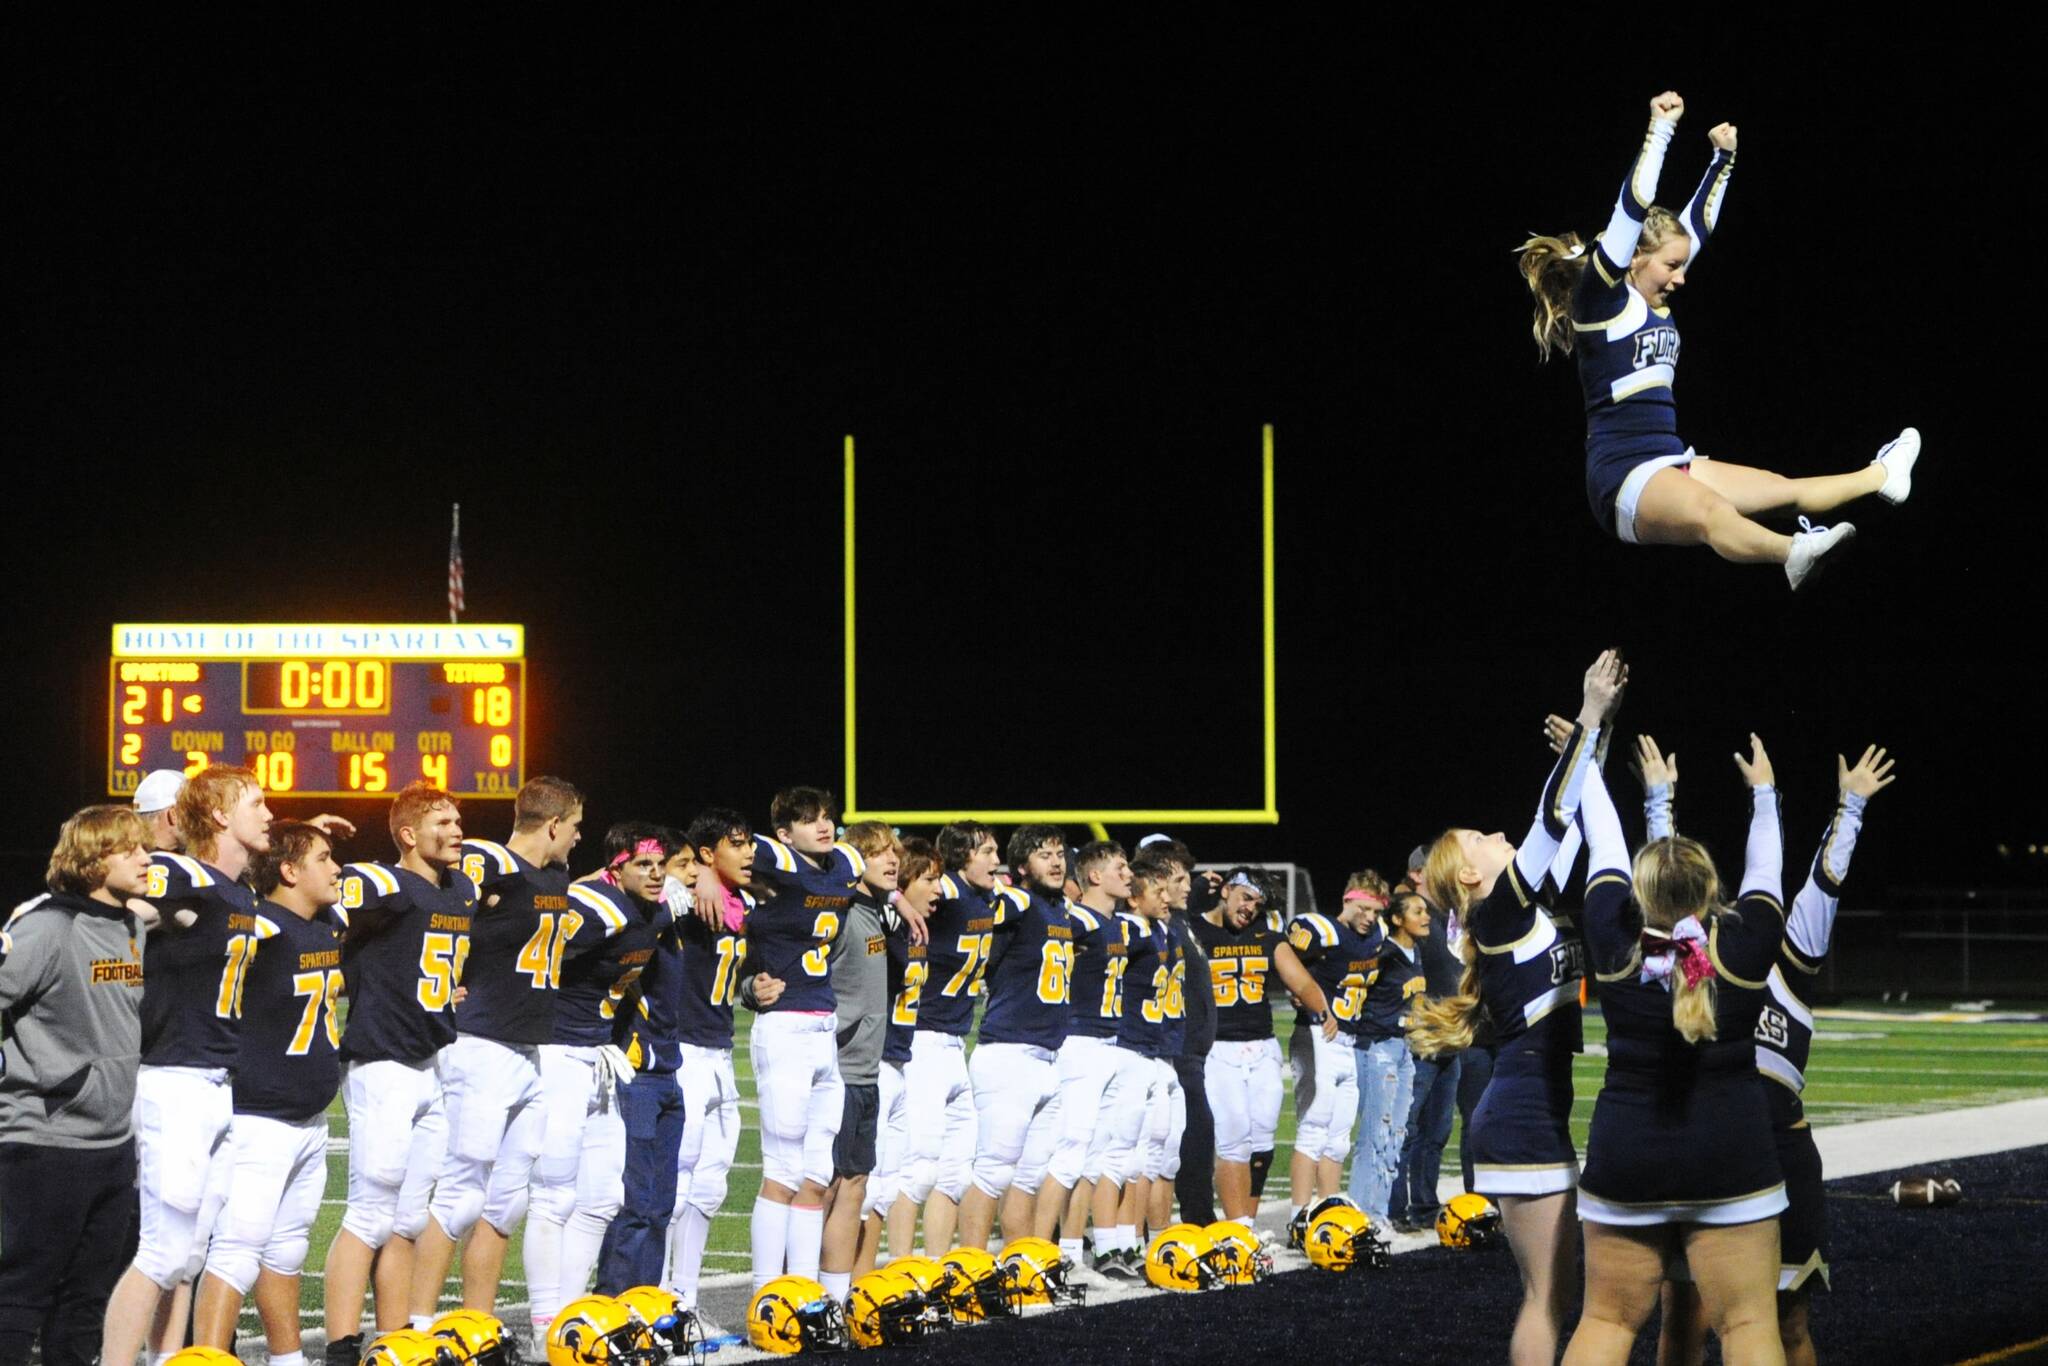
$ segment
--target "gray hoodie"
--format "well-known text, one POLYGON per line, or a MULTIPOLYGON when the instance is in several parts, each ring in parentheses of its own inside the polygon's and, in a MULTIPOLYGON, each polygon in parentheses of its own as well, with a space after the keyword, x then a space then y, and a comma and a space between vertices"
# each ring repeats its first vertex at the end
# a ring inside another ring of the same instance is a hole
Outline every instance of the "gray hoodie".
POLYGON ((76 1148, 105 1148, 128 1140, 139 1057, 143 970, 139 929, 127 911, 69 893, 58 893, 24 908, 6 928, 6 957, 0 964, 0 1062, 0 1142, 76 1148))

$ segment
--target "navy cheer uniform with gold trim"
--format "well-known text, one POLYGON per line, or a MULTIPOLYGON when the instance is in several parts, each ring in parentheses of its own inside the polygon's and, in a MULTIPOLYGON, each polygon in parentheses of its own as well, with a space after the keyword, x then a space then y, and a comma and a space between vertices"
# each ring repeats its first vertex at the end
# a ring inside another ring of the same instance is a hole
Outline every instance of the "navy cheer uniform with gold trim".
POLYGON ((1753 1033, 1765 1003, 1764 980, 1778 955, 1784 927, 1778 800, 1773 787, 1756 786, 1741 893, 1733 912, 1713 916, 1706 942, 1716 978, 1716 1038, 1695 1045, 1687 1042, 1673 1024, 1671 986, 1664 980, 1642 980, 1641 915, 1628 895, 1627 848, 1604 785, 1596 771, 1586 781, 1585 822, 1592 868, 1585 917, 1587 947, 1597 973, 1608 1038, 1607 1073, 1593 1115, 1578 1208, 1583 1219, 1629 1227, 1671 1223, 1739 1224, 1775 1217, 1787 1202, 1757 1065, 1753 1033))
POLYGON ((1780 1291, 1798 1290, 1817 1274, 1822 1288, 1829 1286, 1828 1240, 1822 1163, 1803 1106, 1803 1090, 1815 1024, 1809 997, 1831 943, 1833 922, 1860 829, 1867 797, 1844 792, 1803 887, 1791 906, 1779 958, 1767 978, 1768 998, 1755 1029, 1756 1055, 1789 1203, 1780 1220, 1780 1291))
POLYGON ((400 866, 364 862, 345 865, 337 911, 347 928, 342 959, 351 1004, 341 1054, 349 1062, 388 1060, 416 1064, 430 1059, 457 1036, 452 994, 462 978, 478 894, 475 884, 458 868, 449 868, 438 885, 400 866))
MULTIPOLYGON (((1647 461, 1682 464, 1689 448, 1678 434, 1673 390, 1680 347, 1678 331, 1668 308, 1652 308, 1627 278, 1675 124, 1654 119, 1606 228, 1591 247, 1573 302, 1574 347, 1587 415, 1586 489, 1596 520, 1615 534, 1615 500, 1630 472, 1647 461)), ((1717 150, 1700 184, 1680 217, 1690 240, 1688 266, 1713 230, 1733 171, 1734 154, 1717 150)))
POLYGON ((144 991, 141 1009, 142 1065, 232 1069, 237 1065, 245 978, 258 944, 255 928, 256 895, 252 889, 194 856, 160 851, 152 855, 147 887, 148 898, 161 911, 161 922, 146 935, 143 946, 144 991), (175 915, 188 910, 197 918, 188 926, 177 925, 175 915))
MULTIPOLYGON (((1582 947, 1538 895, 1548 882, 1565 880, 1552 870, 1568 839, 1594 759, 1599 729, 1578 727, 1547 778, 1538 815, 1490 895, 1467 910, 1463 925, 1473 948, 1478 990, 1497 1048, 1493 1075, 1472 1115, 1464 1143, 1472 1157, 1475 1190, 1490 1195, 1548 1195, 1570 1189, 1578 1182, 1577 1152, 1568 1128, 1573 1100, 1572 1057, 1584 1050, 1579 990, 1584 971, 1582 947)), ((1588 903, 1597 890, 1589 878, 1588 903)))

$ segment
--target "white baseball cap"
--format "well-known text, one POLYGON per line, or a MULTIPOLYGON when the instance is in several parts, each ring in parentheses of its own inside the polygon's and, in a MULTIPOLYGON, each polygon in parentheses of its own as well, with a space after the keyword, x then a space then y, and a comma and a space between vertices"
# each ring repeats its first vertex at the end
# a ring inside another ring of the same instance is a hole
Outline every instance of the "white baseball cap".
POLYGON ((146 774, 133 794, 132 805, 137 813, 147 816, 174 806, 185 784, 185 775, 178 770, 159 769, 146 774))

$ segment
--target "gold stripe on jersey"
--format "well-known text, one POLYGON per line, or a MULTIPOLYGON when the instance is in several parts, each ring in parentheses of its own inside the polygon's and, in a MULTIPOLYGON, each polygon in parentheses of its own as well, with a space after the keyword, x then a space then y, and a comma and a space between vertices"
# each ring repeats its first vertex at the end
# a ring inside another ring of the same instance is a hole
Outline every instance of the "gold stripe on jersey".
POLYGON ((763 836, 762 841, 769 849, 779 871, 787 873, 796 871, 797 867, 796 855, 790 847, 777 840, 763 836))
POLYGON ((264 915, 258 914, 253 917, 253 932, 259 941, 268 939, 276 936, 282 932, 282 927, 275 921, 264 915))
POLYGON ((192 857, 175 852, 163 851, 155 855, 175 864, 183 870, 194 888, 207 887, 215 884, 215 879, 203 863, 192 857))
POLYGON ((598 915, 613 933, 625 929, 627 922, 625 916, 610 899, 593 889, 581 883, 574 883, 569 888, 569 896, 598 915))
POLYGON ((836 841, 831 847, 845 856, 852 871, 853 876, 857 878, 863 875, 867 864, 865 858, 856 847, 844 841, 836 841))

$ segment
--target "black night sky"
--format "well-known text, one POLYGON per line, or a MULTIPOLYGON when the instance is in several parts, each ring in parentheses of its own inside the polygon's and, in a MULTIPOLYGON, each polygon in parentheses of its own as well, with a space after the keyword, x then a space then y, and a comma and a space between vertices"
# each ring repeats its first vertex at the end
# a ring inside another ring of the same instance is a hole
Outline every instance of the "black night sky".
MULTIPOLYGON (((1475 40, 1388 13, 1338 24, 1160 10, 1119 20, 929 15, 885 28, 809 12, 744 35, 690 26, 588 36, 416 19, 385 30, 10 35, 10 717, 15 778, 4 847, 23 896, 63 815, 102 797, 106 627, 115 620, 439 620, 450 502, 462 502, 470 618, 529 627, 529 773, 561 772, 591 792, 591 819, 682 819, 713 800, 762 816, 777 786, 841 782, 840 449, 850 431, 862 455, 862 791, 870 806, 1256 806, 1259 795, 1259 427, 1278 434, 1280 827, 1182 830, 1202 858, 1295 858, 1325 879, 1400 856, 1450 822, 1521 830, 1548 764, 1537 722, 1575 704, 1579 673, 1603 644, 1621 644, 1636 670, 1623 730, 1649 729, 1682 756, 1681 818, 1733 861, 1742 799, 1729 754, 1753 727, 1777 756, 1793 861, 1807 857, 1833 794, 1833 754, 1877 739, 1901 758, 1858 860, 1858 889, 2048 883, 2042 699, 2040 434, 2022 418, 2036 389, 2040 143, 2020 52, 1966 37, 1818 38, 1636 8, 1597 43, 1585 10, 1475 40), (1586 508, 1578 391, 1569 362, 1539 366, 1510 249, 1530 230, 1599 229, 1640 137, 1649 96, 1670 85, 1688 100, 1660 198, 1682 203, 1724 118, 1741 127, 1740 165, 1718 233, 1681 297, 1680 430, 1705 453, 1798 475, 1853 468, 1908 422, 1928 441, 1912 503, 1858 505, 1855 557, 1797 599, 1777 571, 1607 540, 1586 508)), ((506 808, 473 802, 471 829, 501 831, 506 808)))

